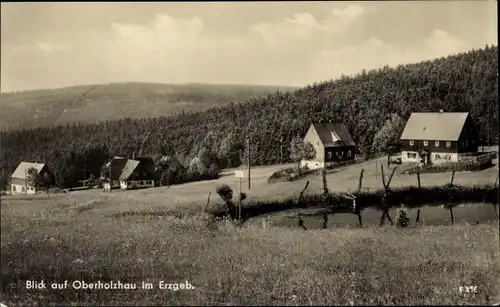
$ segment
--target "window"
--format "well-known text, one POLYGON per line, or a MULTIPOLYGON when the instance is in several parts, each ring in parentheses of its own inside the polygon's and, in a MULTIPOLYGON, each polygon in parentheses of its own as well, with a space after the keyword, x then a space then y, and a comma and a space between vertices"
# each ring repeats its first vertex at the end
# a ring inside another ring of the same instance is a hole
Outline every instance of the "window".
POLYGON ((425 141, 423 142, 424 146, 428 146, 428 141, 425 141))
POLYGON ((21 190, 23 191, 21 192, 25 192, 25 186, 22 186, 21 190))
POLYGON ((465 145, 467 148, 468 144, 468 140, 465 140, 465 145))
POLYGON ((343 151, 342 152, 341 150, 340 155, 343 156, 343 151))
POLYGON ((347 156, 350 157, 351 157, 351 151, 349 151, 351 150, 347 151, 347 156))
POLYGON ((11 186, 13 187, 13 191, 16 192, 16 186, 15 185, 11 186))
POLYGON ((435 141, 435 147, 439 147, 439 141, 435 141))
POLYGON ((414 145, 414 141, 410 140, 409 143, 410 146, 413 146, 414 145))
POLYGON ((449 142, 446 142, 446 147, 451 147, 451 142, 447 141, 449 142))
POLYGON ((410 159, 415 159, 417 158, 417 154, 415 153, 407 153, 407 158, 410 159))
POLYGON ((131 184, 131 182, 127 182, 127 186, 130 186, 131 184))
POLYGON ((332 158, 332 152, 328 152, 328 158, 332 158))

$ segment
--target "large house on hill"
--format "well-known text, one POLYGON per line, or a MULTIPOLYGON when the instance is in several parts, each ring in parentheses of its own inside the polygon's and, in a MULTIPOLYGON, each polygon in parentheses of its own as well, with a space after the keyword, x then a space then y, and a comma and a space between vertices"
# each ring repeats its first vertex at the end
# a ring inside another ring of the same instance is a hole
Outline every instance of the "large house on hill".
POLYGON ((339 162, 353 160, 355 159, 355 144, 347 128, 343 123, 334 122, 328 121, 330 122, 320 122, 311 124, 303 140, 306 144, 308 142, 312 144, 316 152, 316 157, 312 160, 305 160, 301 161, 301 166, 306 166, 312 169, 324 168, 330 164, 334 164, 339 162))
POLYGON ((53 174, 46 164, 42 163, 25 162, 21 162, 12 174, 10 178, 10 190, 11 194, 36 194, 37 192, 36 187, 31 185, 29 179, 28 171, 32 168, 36 169, 37 173, 43 178, 44 174, 47 173, 53 178, 53 174))
POLYGON ((412 113, 406 125, 400 138, 402 146, 401 154, 402 162, 412 162, 428 164, 437 164, 449 162, 458 162, 460 154, 477 152, 480 141, 479 135, 475 126, 473 120, 468 112, 441 112, 434 112, 412 113))
POLYGON ((111 182, 107 182, 103 185, 105 190, 110 190, 110 188, 132 189, 154 187, 158 177, 155 171, 153 159, 149 157, 140 157, 132 159, 128 159, 116 156, 113 159, 105 164, 105 168, 111 171, 111 174, 106 174, 107 179, 111 176, 111 182))

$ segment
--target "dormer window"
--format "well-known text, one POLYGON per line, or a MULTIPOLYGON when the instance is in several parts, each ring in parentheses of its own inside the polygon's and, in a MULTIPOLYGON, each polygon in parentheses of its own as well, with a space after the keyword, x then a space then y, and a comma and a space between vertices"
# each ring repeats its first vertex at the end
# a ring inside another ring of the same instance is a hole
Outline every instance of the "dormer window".
POLYGON ((423 142, 424 146, 428 146, 428 141, 425 141, 423 142))
POLYGON ((410 140, 409 143, 410 146, 414 146, 414 141, 412 140, 410 140))
POLYGON ((451 147, 451 142, 447 141, 449 142, 446 142, 446 147, 449 147, 447 148, 451 147))
POLYGON ((439 147, 439 141, 435 141, 435 147, 439 147))

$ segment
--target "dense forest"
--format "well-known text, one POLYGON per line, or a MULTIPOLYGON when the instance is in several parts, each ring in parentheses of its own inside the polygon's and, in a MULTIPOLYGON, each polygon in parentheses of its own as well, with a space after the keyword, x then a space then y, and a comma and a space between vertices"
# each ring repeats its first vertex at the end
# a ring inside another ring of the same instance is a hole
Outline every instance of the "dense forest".
POLYGON ((498 77, 498 46, 487 46, 482 49, 415 64, 403 65, 393 68, 386 67, 370 71, 363 71, 355 76, 313 84, 293 92, 276 92, 262 98, 253 98, 242 103, 235 103, 194 113, 183 113, 168 117, 157 117, 145 119, 123 119, 107 121, 96 124, 73 124, 48 128, 26 129, 1 133, 1 166, 10 174, 20 161, 37 161, 46 163, 55 171, 59 186, 70 186, 92 173, 97 173, 102 163, 112 155, 130 155, 134 152, 141 155, 150 155, 162 163, 183 165, 186 170, 205 161, 201 168, 214 167, 214 163, 220 168, 236 166, 246 160, 245 137, 249 136, 251 164, 256 166, 290 161, 290 143, 294 137, 303 135, 312 121, 327 120, 344 122, 350 131, 361 153, 371 153, 374 137, 389 117, 396 115, 406 120, 413 111, 469 111, 475 120, 483 142, 498 143, 498 109, 497 105, 498 77))
POLYGON ((277 90, 286 91, 294 90, 297 88, 278 86, 240 85, 206 84, 199 83, 181 84, 139 83, 128 82, 96 85, 83 85, 62 88, 0 93, 0 129, 9 130, 24 128, 50 127, 56 125, 74 123, 95 123, 112 119, 129 118, 147 118, 153 116, 168 116, 179 112, 202 111, 210 108, 223 106, 235 101, 245 101, 255 97, 263 97, 277 90))

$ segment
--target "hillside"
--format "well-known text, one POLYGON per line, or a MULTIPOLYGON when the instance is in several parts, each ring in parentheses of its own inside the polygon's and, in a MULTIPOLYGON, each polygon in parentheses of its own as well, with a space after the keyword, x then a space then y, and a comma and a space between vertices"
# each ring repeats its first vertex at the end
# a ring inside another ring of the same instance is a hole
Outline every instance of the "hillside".
POLYGON ((212 107, 226 105, 232 102, 244 101, 256 96, 264 96, 277 90, 292 90, 292 87, 238 85, 180 84, 131 83, 115 83, 117 84, 77 86, 64 88, 5 93, 0 94, 0 129, 48 127, 55 125, 78 122, 89 123, 128 117, 135 118, 144 118, 154 116, 166 116, 184 111, 188 112, 205 110, 212 107))
POLYGON ((202 148, 208 148, 215 154, 221 167, 234 166, 240 163, 240 152, 244 147, 245 134, 251 137, 251 156, 253 165, 274 164, 280 162, 280 145, 283 145, 283 162, 290 162, 288 147, 293 136, 304 134, 311 122, 319 119, 341 121, 347 125, 360 151, 369 151, 375 134, 390 113, 397 113, 406 120, 413 111, 428 111, 442 109, 449 111, 469 111, 473 117, 484 142, 488 135, 490 143, 497 143, 498 135, 498 78, 498 46, 482 49, 425 62, 362 72, 358 76, 342 78, 311 85, 293 92, 277 92, 261 98, 252 98, 244 103, 233 104, 191 113, 145 119, 127 119, 108 121, 93 125, 83 124, 7 132, 1 132, 2 148, 0 155, 2 166, 9 174, 21 160, 44 161, 59 173, 59 181, 67 183, 82 178, 84 170, 97 170, 109 154, 120 154, 134 149, 142 154, 175 156, 187 166, 202 148))

